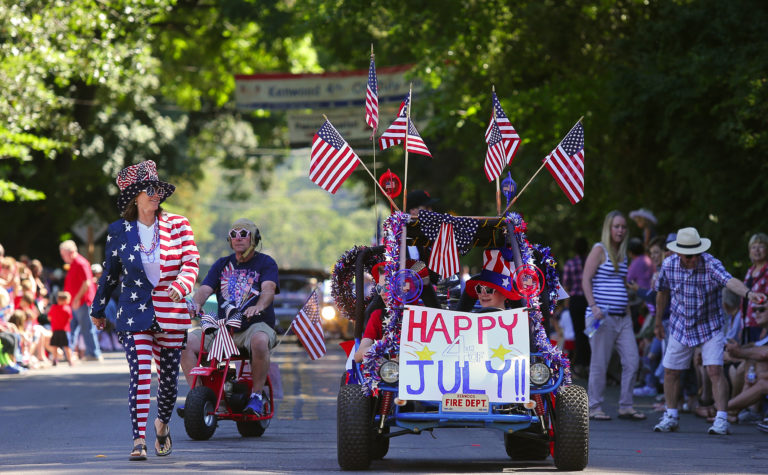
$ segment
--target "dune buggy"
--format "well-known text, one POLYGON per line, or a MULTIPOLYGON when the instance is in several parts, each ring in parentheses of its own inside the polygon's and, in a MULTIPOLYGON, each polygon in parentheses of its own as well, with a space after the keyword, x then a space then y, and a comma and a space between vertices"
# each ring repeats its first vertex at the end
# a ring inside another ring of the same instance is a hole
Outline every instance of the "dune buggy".
POLYGON ((334 273, 334 297, 341 310, 355 322, 355 350, 359 345, 372 297, 364 298, 363 276, 376 262, 385 261, 388 291, 384 297, 383 337, 369 349, 362 363, 348 362, 337 399, 337 459, 343 470, 367 469, 371 462, 388 454, 390 438, 442 428, 491 428, 503 431, 506 454, 514 460, 543 460, 551 455, 558 470, 582 470, 587 466, 589 430, 587 394, 582 387, 571 384, 568 360, 548 339, 542 322, 552 312, 560 289, 549 248, 531 244, 525 236, 526 224, 520 215, 511 212, 504 217, 458 217, 422 210, 417 220, 397 212, 385 222, 385 246, 353 248, 342 257, 334 273), (515 278, 536 276, 538 291, 523 294, 516 310, 499 311, 494 314, 470 313, 474 300, 463 294, 455 311, 408 304, 419 282, 402 264, 405 244, 432 246, 441 223, 452 223, 459 252, 465 254, 474 247, 487 249, 505 247, 514 257, 515 278))

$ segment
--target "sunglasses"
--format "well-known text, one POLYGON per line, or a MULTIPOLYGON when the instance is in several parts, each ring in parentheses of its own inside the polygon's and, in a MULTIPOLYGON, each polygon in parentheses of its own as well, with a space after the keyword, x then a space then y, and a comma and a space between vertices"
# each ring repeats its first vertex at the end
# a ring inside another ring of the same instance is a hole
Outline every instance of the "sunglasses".
POLYGON ((229 231, 229 236, 234 239, 235 238, 245 238, 250 236, 250 231, 245 229, 233 229, 229 231))
POLYGON ((153 197, 156 193, 158 197, 163 198, 165 195, 165 191, 162 187, 158 187, 151 185, 144 189, 146 190, 142 190, 147 194, 148 197, 153 197))
POLYGON ((484 294, 490 295, 494 294, 495 290, 494 288, 489 287, 482 285, 478 284, 475 286, 475 290, 477 294, 486 293, 484 294))
POLYGON ((683 257, 689 259, 693 259, 698 257, 701 256, 701 253, 697 253, 699 254, 692 254, 688 255, 684 254, 679 254, 683 257))

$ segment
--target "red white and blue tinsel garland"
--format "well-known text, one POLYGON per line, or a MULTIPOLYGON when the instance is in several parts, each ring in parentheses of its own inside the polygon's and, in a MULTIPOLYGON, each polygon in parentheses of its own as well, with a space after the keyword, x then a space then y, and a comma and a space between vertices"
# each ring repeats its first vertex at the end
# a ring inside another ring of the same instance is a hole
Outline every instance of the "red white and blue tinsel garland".
MULTIPOLYGON (((525 234, 528 225, 518 213, 511 212, 506 215, 505 220, 513 225, 516 238, 521 252, 521 259, 523 264, 536 265, 533 253, 535 248, 541 255, 541 261, 545 268, 546 290, 549 294, 550 306, 550 311, 553 311, 557 301, 557 291, 560 286, 559 279, 555 270, 556 263, 550 252, 549 248, 537 245, 532 247, 525 234)), ((542 354, 545 360, 553 364, 553 369, 557 371, 559 367, 563 367, 565 384, 571 384, 572 382, 569 360, 557 347, 553 346, 544 329, 542 315, 538 295, 529 300, 529 306, 535 309, 529 316, 533 324, 533 335, 536 346, 542 354)))
MULTIPOLYGON (((383 295, 386 311, 382 313, 382 319, 383 336, 381 340, 376 341, 366 354, 362 363, 363 381, 363 389, 366 394, 374 393, 377 389, 380 379, 378 371, 388 355, 398 355, 401 329, 401 322, 404 305, 393 298, 391 289, 387 289, 383 295)), ((396 212, 384 222, 385 265, 384 270, 387 282, 390 283, 399 266, 398 257, 400 253, 400 239, 410 216, 401 212, 396 212)))
MULTIPOLYGON (((342 255, 335 265, 331 277, 331 294, 335 303, 344 317, 348 319, 354 319, 356 300, 354 292, 354 287, 355 267, 359 253, 367 247, 364 246, 356 246, 351 249, 342 255)), ((379 260, 378 256, 372 255, 368 259, 364 264, 365 269, 368 273, 379 260)), ((367 296, 364 303, 364 309, 370 303, 372 296, 367 296)))

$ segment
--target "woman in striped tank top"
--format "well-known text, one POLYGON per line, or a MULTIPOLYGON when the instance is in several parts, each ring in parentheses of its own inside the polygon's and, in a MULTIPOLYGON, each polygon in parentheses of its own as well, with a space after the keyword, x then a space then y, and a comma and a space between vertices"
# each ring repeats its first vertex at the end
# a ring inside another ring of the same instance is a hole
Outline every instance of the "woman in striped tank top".
POLYGON ((614 347, 619 354, 622 366, 621 387, 618 418, 634 420, 646 419, 646 415, 633 409, 633 386, 639 363, 639 355, 628 305, 628 297, 626 285, 627 263, 626 253, 628 237, 626 218, 618 211, 611 211, 604 220, 601 241, 595 244, 585 262, 582 284, 588 306, 585 316, 587 322, 598 322, 599 326, 590 339, 591 357, 588 390, 591 420, 611 420, 610 416, 603 411, 602 405, 606 380, 607 369, 614 347))

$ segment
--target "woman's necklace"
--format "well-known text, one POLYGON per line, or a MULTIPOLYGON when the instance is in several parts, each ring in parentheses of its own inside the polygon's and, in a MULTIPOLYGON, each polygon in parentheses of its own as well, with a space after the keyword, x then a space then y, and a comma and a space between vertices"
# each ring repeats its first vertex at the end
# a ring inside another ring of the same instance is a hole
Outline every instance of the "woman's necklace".
POLYGON ((159 226, 156 218, 153 225, 153 237, 150 248, 147 251, 140 236, 140 251, 146 255, 148 262, 155 262, 154 253, 158 246, 159 242, 159 226))

